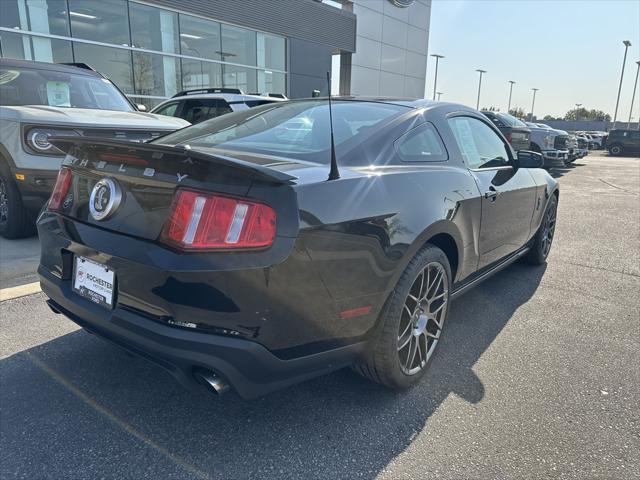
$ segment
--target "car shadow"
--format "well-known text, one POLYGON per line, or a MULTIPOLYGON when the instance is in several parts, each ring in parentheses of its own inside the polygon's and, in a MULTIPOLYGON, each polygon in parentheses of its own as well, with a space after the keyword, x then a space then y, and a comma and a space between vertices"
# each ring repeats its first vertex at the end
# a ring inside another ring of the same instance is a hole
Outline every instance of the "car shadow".
MULTIPOLYGON (((410 446, 416 434, 429 429, 429 418, 451 394, 475 405, 484 398, 485 387, 473 367, 516 312, 536 292, 546 268, 515 264, 454 302, 443 339, 425 379, 414 389, 398 394, 368 381, 347 369, 247 402, 232 394, 218 400, 206 392, 186 392, 164 371, 80 330, 2 360, 3 459, 5 474, 13 468, 29 478, 42 478, 51 463, 58 465, 49 478, 72 476, 69 472, 83 472, 79 477, 94 478, 117 471, 120 478, 139 478, 139 472, 153 472, 162 461, 181 470, 175 478, 373 478, 410 446), (120 450, 118 445, 134 441, 150 449, 152 453, 141 453, 136 445, 120 450)), ((160 478, 169 478, 167 466, 160 478)))

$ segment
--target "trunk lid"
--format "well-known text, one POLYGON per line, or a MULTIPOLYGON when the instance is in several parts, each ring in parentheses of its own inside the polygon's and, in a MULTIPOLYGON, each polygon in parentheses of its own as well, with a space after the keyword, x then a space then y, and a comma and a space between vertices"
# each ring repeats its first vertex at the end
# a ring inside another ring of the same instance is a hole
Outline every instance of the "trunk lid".
POLYGON ((125 141, 84 138, 52 137, 50 142, 67 154, 62 165, 72 171, 73 177, 70 189, 63 202, 59 213, 72 219, 104 229, 150 240, 157 240, 167 219, 170 215, 176 189, 180 187, 218 193, 228 196, 259 200, 272 206, 278 215, 276 236, 296 236, 298 227, 298 215, 296 194, 291 186, 296 177, 267 166, 266 160, 248 156, 244 159, 234 158, 221 153, 154 144, 133 144, 125 141), (114 212, 102 219, 96 219, 90 208, 90 196, 96 184, 102 179, 109 179, 117 185, 109 187, 107 196, 120 197, 110 209, 114 212))

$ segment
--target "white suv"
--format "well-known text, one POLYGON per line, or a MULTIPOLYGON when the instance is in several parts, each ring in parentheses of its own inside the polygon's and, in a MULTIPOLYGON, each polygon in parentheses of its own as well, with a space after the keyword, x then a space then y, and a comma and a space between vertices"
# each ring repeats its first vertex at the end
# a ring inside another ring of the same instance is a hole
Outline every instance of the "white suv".
POLYGON ((152 113, 185 119, 192 124, 198 123, 230 112, 243 110, 260 105, 287 100, 283 94, 244 94, 241 89, 231 88, 202 88, 204 89, 186 90, 178 93, 170 99, 163 102, 151 110, 152 113))
POLYGON ((47 140, 52 136, 78 136, 128 140, 139 142, 150 140, 189 125, 187 121, 142 112, 108 79, 91 69, 73 66, 2 58, 0 62, 0 235, 6 238, 19 238, 35 232, 35 216, 50 196, 64 154, 47 140))

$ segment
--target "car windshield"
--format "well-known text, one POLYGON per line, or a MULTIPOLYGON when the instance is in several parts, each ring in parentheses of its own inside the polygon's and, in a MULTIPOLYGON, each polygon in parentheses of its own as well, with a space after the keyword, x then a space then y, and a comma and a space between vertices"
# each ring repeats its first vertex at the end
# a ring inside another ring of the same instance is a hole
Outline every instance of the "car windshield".
POLYGON ((522 126, 526 127, 526 124, 515 117, 509 114, 498 112, 496 114, 501 121, 506 125, 512 127, 522 127, 522 126))
MULTIPOLYGON (((224 115, 162 137, 156 143, 206 148, 212 147, 286 157, 320 163, 329 163, 330 136, 328 103, 326 99, 281 102, 265 105, 224 115)), ((394 117, 408 110, 408 107, 392 104, 359 101, 337 100, 332 103, 333 127, 336 150, 348 150, 368 137, 394 117)))
POLYGON ((0 105, 7 106, 42 105, 57 107, 96 109, 124 111, 133 111, 132 106, 117 88, 107 79, 79 73, 78 74, 52 70, 15 67, 2 67, 0 71, 0 105))

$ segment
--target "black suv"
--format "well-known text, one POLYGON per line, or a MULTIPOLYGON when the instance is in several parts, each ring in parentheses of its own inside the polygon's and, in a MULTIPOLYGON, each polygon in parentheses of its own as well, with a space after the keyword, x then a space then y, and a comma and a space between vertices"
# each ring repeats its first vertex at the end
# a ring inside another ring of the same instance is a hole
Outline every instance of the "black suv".
POLYGON ((618 156, 630 154, 640 154, 640 130, 616 129, 610 131, 607 143, 607 147, 611 155, 618 156))

